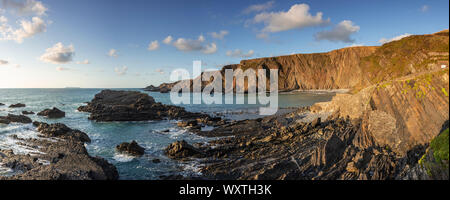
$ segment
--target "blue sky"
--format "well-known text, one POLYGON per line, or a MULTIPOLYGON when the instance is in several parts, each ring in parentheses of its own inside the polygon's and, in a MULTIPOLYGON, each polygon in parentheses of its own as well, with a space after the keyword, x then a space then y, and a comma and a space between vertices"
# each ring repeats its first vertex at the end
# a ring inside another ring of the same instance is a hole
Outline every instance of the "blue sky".
POLYGON ((238 63, 243 59, 302 53, 324 52, 354 45, 379 45, 394 38, 414 34, 427 34, 449 28, 449 0, 365 1, 356 0, 332 1, 317 0, 313 1, 251 1, 237 0, 223 1, 201 0, 182 1, 166 0, 40 0, 0 0, 0 88, 55 88, 72 86, 91 88, 138 88, 169 81, 170 71, 179 68, 191 69, 193 60, 202 60, 206 68, 216 69, 225 64, 238 63), (174 39, 164 41, 169 35, 174 39), (117 52, 109 55, 112 48, 117 52))

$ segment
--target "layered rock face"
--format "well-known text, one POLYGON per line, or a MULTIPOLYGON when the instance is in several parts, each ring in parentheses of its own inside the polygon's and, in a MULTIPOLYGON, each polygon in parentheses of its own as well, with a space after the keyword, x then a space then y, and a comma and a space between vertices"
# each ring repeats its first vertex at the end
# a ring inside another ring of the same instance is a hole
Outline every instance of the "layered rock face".
POLYGON ((362 90, 356 94, 338 94, 331 102, 319 103, 311 107, 314 112, 326 112, 337 113, 342 116, 348 116, 354 119, 362 118, 367 132, 374 137, 375 141, 379 144, 388 146, 401 155, 405 155, 407 151, 419 145, 424 145, 430 142, 439 133, 442 126, 448 119, 449 99, 447 91, 449 91, 449 75, 448 68, 436 71, 412 75, 374 85, 362 90))
POLYGON ((86 106, 82 106, 78 108, 79 111, 92 113, 88 119, 99 121, 136 121, 159 120, 166 118, 173 119, 191 119, 209 117, 204 114, 187 112, 184 108, 176 106, 164 105, 160 103, 156 103, 154 99, 148 95, 143 93, 131 91, 122 91, 104 90, 95 96, 95 98, 86 106))
MULTIPOLYGON (((322 89, 347 89, 358 91, 374 84, 412 74, 440 69, 442 65, 448 66, 449 49, 448 30, 437 33, 428 35, 417 35, 408 37, 401 40, 388 43, 380 47, 353 47, 336 50, 327 53, 299 54, 284 56, 244 60, 239 64, 225 66, 220 71, 214 72, 204 72, 212 74, 220 73, 224 82, 225 69, 241 69, 243 70, 252 69, 256 70, 261 69, 278 69, 278 87, 280 91, 322 89)), ((150 86, 147 89, 151 91, 160 91, 169 92, 177 83, 183 87, 192 89, 193 81, 197 81, 201 78, 199 76, 192 80, 186 80, 173 83, 166 83, 162 84, 158 87, 150 86)), ((244 88, 244 92, 248 92, 248 82, 246 79, 242 84, 233 79, 233 88, 244 88)), ((211 79, 207 81, 201 81, 202 85, 202 89, 207 85, 211 83, 211 79)), ((267 85, 270 80, 266 80, 267 85)))
POLYGON ((80 131, 71 129, 63 124, 50 124, 35 122, 32 124, 37 127, 37 131, 40 133, 39 138, 20 138, 16 136, 11 136, 20 141, 22 145, 28 146, 29 148, 36 149, 37 153, 27 154, 16 154, 10 150, 4 150, 0 151, 0 161, 4 167, 8 167, 17 172, 14 176, 2 176, 0 179, 15 180, 115 180, 119 177, 117 169, 103 158, 90 156, 85 148, 84 144, 90 142, 89 137, 84 133, 80 131))

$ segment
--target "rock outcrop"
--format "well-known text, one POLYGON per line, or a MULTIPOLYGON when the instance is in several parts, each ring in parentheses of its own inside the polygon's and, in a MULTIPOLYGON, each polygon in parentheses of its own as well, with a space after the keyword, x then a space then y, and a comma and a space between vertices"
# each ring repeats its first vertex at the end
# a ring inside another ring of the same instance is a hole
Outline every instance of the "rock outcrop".
POLYGON ((22 114, 25 115, 31 115, 36 114, 32 111, 22 111, 22 114))
POLYGON ((191 157, 199 157, 203 155, 204 154, 191 145, 189 145, 186 141, 182 140, 184 141, 178 141, 171 144, 167 147, 165 151, 167 156, 174 159, 181 159, 179 160, 185 159, 191 157))
POLYGON ((46 109, 42 111, 37 114, 39 116, 44 116, 50 118, 61 118, 65 117, 65 112, 62 111, 55 107, 52 109, 46 109))
POLYGON ((95 96, 95 98, 86 106, 82 106, 78 108, 79 111, 92 113, 88 119, 99 121, 146 121, 151 120, 174 119, 192 119, 209 117, 205 114, 188 112, 184 108, 170 105, 165 105, 158 103, 150 96, 143 93, 132 91, 122 91, 104 90, 95 96))
POLYGON ((30 118, 23 115, 18 115, 8 114, 8 116, 0 116, 0 123, 7 124, 11 123, 11 122, 27 124, 28 123, 32 123, 32 120, 30 118))
POLYGON ((441 126, 448 119, 449 99, 447 91, 449 91, 449 72, 447 68, 430 72, 416 74, 380 83, 366 88, 355 94, 338 94, 333 98, 331 102, 317 103, 310 108, 315 112, 325 112, 336 113, 342 116, 348 116, 354 119, 363 118, 363 124, 367 127, 367 131, 379 145, 387 145, 394 151, 400 154, 404 155, 411 149, 418 145, 424 145, 428 143, 440 133, 441 126))
POLYGON ((16 103, 18 104, 13 104, 8 107, 10 108, 17 108, 26 107, 26 105, 21 103, 16 103))
POLYGON ((134 156, 140 156, 144 155, 145 151, 145 148, 141 147, 136 141, 133 141, 130 143, 125 142, 121 144, 116 146, 116 150, 122 153, 125 153, 134 156))
POLYGON ((0 177, 0 179, 15 180, 115 180, 119 177, 117 169, 103 158, 90 156, 85 148, 84 144, 90 141, 89 137, 84 133, 80 131, 71 129, 63 124, 50 124, 36 122, 32 123, 37 126, 37 130, 40 134, 40 138, 32 138, 26 139, 12 136, 22 144, 34 149, 38 152, 37 153, 22 155, 24 154, 16 154, 10 150, 0 150, 0 162, 5 167, 7 167, 16 172, 14 176, 0 177))

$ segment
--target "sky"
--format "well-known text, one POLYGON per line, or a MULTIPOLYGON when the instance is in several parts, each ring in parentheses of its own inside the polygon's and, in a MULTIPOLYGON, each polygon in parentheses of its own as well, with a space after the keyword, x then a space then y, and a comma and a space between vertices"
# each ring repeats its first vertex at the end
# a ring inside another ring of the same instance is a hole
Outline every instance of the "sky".
POLYGON ((263 1, 249 0, 230 0, 226 1, 202 0, 148 0, 0 0, 0 88, 57 88, 72 87, 95 88, 138 88, 168 82, 171 71, 180 68, 191 70, 193 61, 201 60, 203 69, 219 69, 226 64, 236 64, 245 59, 304 53, 318 53, 351 46, 375 46, 413 34, 429 34, 449 28, 449 0, 420 0, 372 1, 350 0, 341 1, 329 0, 294 1, 268 0, 263 1))

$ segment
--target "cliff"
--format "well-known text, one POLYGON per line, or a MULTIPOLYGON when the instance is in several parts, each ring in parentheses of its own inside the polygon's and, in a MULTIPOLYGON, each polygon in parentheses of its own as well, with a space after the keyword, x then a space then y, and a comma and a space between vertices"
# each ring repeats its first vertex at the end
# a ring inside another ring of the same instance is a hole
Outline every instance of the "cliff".
MULTIPOLYGON (((322 89, 349 89, 355 92, 374 84, 412 74, 440 69, 442 64, 448 66, 449 44, 449 32, 446 30, 434 34, 409 36, 400 40, 387 43, 379 47, 372 46, 366 47, 353 47, 345 48, 324 53, 302 54, 244 60, 238 64, 225 66, 221 71, 208 73, 220 73, 224 76, 225 69, 240 69, 244 70, 251 69, 279 69, 278 81, 279 91, 322 89)), ((176 84, 172 83, 165 83, 157 87, 147 87, 146 89, 150 91, 156 91, 167 92, 176 84)), ((192 86, 192 80, 184 80, 184 87, 192 86)), ((243 85, 238 85, 238 87, 244 87, 246 92, 248 87, 246 79, 243 85)), ((210 83, 208 81, 204 81, 202 87, 210 83)), ((235 80, 232 86, 236 87, 235 80)))

